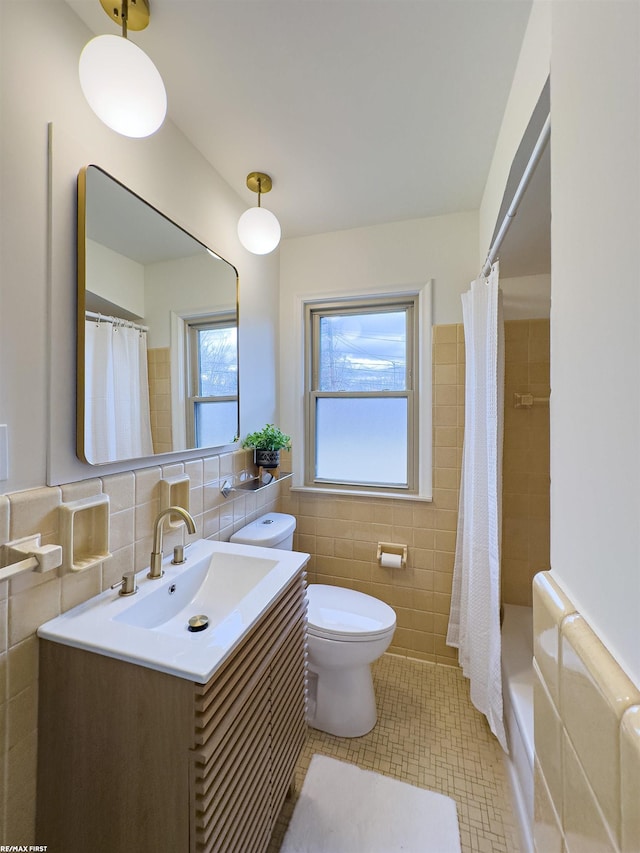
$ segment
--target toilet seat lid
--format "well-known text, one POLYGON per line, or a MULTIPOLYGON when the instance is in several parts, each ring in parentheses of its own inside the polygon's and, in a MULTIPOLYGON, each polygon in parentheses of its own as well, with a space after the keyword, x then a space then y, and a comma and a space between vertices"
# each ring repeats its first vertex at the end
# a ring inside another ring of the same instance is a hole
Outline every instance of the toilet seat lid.
POLYGON ((395 629, 396 615, 393 609, 385 603, 371 596, 354 590, 323 584, 310 584, 307 589, 308 605, 308 625, 310 633, 321 637, 354 641, 374 639, 382 636, 395 629))

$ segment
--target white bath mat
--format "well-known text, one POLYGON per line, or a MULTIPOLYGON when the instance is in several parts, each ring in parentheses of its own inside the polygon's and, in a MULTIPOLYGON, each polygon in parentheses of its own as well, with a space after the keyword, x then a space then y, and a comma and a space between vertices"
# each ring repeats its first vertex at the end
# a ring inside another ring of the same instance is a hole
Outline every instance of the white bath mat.
POLYGON ((280 853, 460 853, 459 830, 455 802, 449 797, 419 788, 325 756, 314 754, 285 837, 280 853))

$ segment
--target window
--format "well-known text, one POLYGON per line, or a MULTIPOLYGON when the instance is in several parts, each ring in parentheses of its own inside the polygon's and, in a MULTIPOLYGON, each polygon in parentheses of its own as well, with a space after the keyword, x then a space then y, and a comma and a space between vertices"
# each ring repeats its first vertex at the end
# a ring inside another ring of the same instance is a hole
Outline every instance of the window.
POLYGON ((307 425, 306 486, 405 493, 418 493, 420 477, 418 427, 419 403, 418 349, 420 320, 419 299, 417 295, 307 305, 306 328, 306 419, 307 425))
POLYGON ((237 410, 238 390, 237 346, 237 324, 234 316, 216 315, 187 323, 188 356, 187 361, 188 380, 187 421, 192 446, 197 447, 219 446, 231 443, 237 435, 238 429, 237 410))

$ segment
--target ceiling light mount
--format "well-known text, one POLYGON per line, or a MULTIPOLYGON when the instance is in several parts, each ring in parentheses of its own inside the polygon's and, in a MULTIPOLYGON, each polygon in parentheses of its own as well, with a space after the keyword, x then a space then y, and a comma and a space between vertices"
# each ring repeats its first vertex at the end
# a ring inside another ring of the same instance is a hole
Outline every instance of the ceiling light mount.
POLYGON ((150 19, 150 10, 148 0, 100 0, 103 9, 108 16, 116 23, 133 31, 140 31, 144 29, 148 26, 150 19))
POLYGON ((238 235, 241 243, 249 251, 255 254, 267 254, 274 250, 279 244, 281 235, 281 229, 277 218, 272 212, 261 206, 261 194, 268 192, 272 189, 272 180, 270 176, 261 172, 252 172, 247 176, 246 185, 251 191, 258 194, 258 204, 243 213, 238 223, 238 235))
POLYGON ((260 206, 260 194, 270 192, 272 188, 272 179, 267 173, 257 172, 252 172, 247 176, 246 183, 247 187, 252 191, 258 194, 258 206, 260 206))

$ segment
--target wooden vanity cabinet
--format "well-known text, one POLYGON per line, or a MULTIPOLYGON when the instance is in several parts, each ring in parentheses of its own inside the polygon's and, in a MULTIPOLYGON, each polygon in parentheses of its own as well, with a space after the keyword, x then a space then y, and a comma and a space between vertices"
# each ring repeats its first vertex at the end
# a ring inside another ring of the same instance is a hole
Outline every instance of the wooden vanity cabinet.
POLYGON ((161 853, 248 853, 266 850, 306 736, 305 699, 305 663, 306 607, 304 574, 301 570, 206 685, 48 641, 40 641, 40 672, 37 837, 52 850, 67 853, 127 853, 141 848, 161 853))

